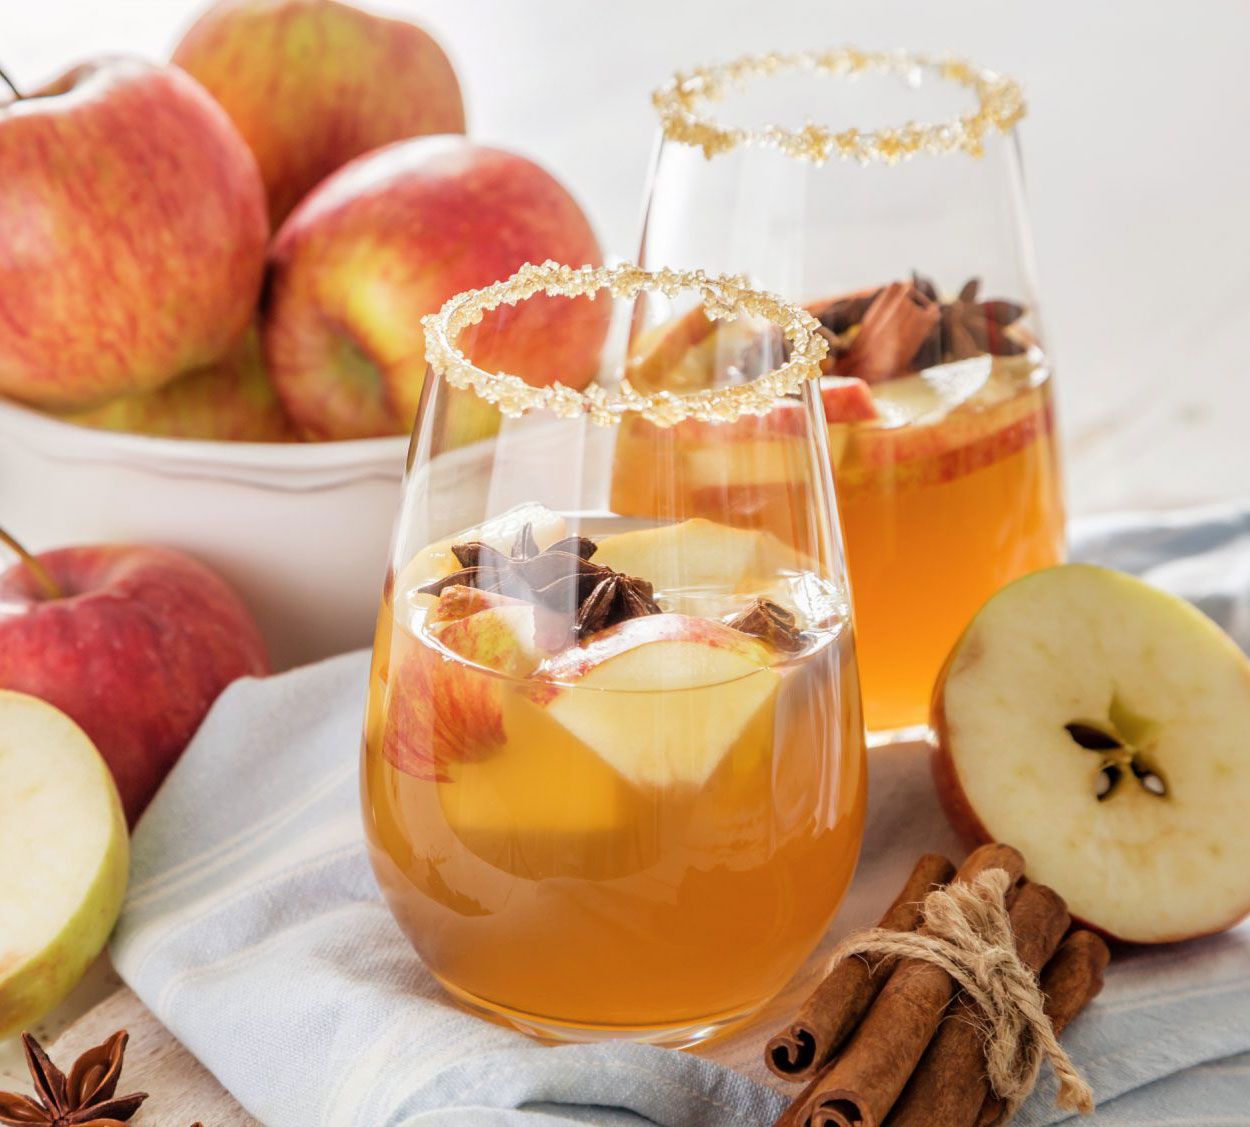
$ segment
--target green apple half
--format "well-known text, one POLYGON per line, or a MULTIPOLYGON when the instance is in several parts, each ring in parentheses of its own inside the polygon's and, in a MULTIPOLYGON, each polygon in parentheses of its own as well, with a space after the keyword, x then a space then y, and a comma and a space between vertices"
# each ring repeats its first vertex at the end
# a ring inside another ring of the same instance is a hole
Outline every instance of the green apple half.
POLYGON ((91 741, 73 721, 51 705, 25 694, 0 690, 0 795, 4 796, 3 833, 0 837, 0 1038, 16 1034, 54 1007, 77 983, 103 947, 117 919, 127 883, 129 852, 126 825, 116 788, 106 764, 91 741))
POLYGON ((1215 624, 1192 606, 1131 576, 1090 565, 1066 565, 1036 572, 1009 585, 984 604, 956 645, 934 689, 932 720, 937 746, 933 764, 938 792, 955 828, 972 841, 1005 840, 1025 853, 1029 877, 1057 889, 1075 917, 1115 938, 1140 943, 1175 941, 1228 929, 1250 911, 1250 661, 1215 624))

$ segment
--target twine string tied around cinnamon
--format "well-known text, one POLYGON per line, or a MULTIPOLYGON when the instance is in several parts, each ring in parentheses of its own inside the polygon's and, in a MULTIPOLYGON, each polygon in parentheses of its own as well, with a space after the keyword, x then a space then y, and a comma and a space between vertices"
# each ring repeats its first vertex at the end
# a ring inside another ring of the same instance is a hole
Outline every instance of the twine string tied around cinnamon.
POLYGON ((1048 1060, 1059 1084, 1058 1103, 1061 1108, 1086 1114, 1094 1110, 1093 1092, 1060 1044, 1044 1008, 1044 997, 1036 975, 1017 957, 1005 899, 1014 881, 1003 869, 988 869, 970 883, 952 883, 929 893, 923 902, 924 932, 898 932, 875 928, 854 933, 835 948, 829 967, 851 956, 913 958, 935 964, 949 974, 982 1016, 987 1076, 994 1091, 1013 1113, 1034 1088, 1043 1060, 1048 1060))

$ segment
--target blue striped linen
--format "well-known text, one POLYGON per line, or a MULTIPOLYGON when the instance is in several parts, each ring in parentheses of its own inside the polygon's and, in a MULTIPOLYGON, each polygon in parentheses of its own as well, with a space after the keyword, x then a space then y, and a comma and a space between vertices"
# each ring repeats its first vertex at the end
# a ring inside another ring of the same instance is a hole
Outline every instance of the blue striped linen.
MULTIPOLYGON (((750 1027, 693 1054, 625 1044, 548 1048, 462 1012, 442 995, 397 928, 380 898, 365 856, 359 811, 357 759, 368 657, 358 652, 263 681, 240 681, 224 694, 134 834, 132 884, 111 955, 134 992, 266 1127, 392 1127, 433 1124, 461 1127, 661 1124, 667 1127, 761 1127, 772 1122, 786 1102, 758 1060, 761 1043, 819 974, 819 952, 779 999, 750 1027)), ((1095 1122, 1111 1124, 1250 1124, 1250 926, 1223 936, 1118 956, 1101 997, 1064 1039, 1101 1102, 1095 1122)), ((1168 515, 1122 515, 1080 524, 1074 530, 1075 555, 1136 572, 1192 599, 1250 648, 1250 506, 1235 505, 1168 515)), ((856 881, 824 945, 873 918, 896 891, 917 852, 957 849, 932 794, 923 748, 901 745, 873 754, 870 827, 856 881)), ((1020 1124, 1059 1123, 1048 1078, 1017 1117, 1020 1124)))

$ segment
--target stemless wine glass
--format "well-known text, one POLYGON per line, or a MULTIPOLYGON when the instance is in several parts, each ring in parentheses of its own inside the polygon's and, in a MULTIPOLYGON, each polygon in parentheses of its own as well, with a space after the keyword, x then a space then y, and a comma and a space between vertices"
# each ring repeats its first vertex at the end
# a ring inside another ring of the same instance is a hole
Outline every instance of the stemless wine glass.
POLYGON ((377 631, 363 749, 363 809, 373 866, 393 913, 432 973, 463 1004, 546 1039, 621 1038, 687 1045, 751 1013, 781 988, 818 942, 853 875, 864 819, 863 726, 841 548, 815 378, 826 346, 812 317, 730 279, 633 267, 577 268, 528 265, 506 282, 455 297, 425 324, 430 372, 418 416, 377 631), (687 317, 756 334, 770 325, 788 342, 789 358, 775 368, 719 374, 694 393, 641 394, 631 377, 658 364, 667 334, 658 328, 688 306, 687 317), (624 516, 611 503, 614 451, 622 420, 637 420, 659 435, 694 426, 704 433, 699 488, 720 491, 688 520, 683 500, 693 485, 685 462, 669 460, 651 478, 656 490, 646 516, 624 516), (786 458, 799 487, 778 536, 736 505, 737 447, 770 428, 789 436, 786 458), (543 357, 560 323, 561 364, 541 388, 506 373, 519 357, 543 357), (491 403, 501 418, 494 437, 464 446, 455 420, 477 412, 491 403), (534 306, 565 307, 547 319, 534 306))
MULTIPOLYGON (((661 121, 641 249, 643 266, 701 267, 744 273, 749 281, 801 303, 819 319, 831 345, 822 390, 854 598, 867 727, 874 735, 924 724, 934 680, 959 633, 987 597, 1012 578, 1061 560, 1065 541, 1048 366, 1037 315, 1015 127, 1025 105, 1015 82, 969 64, 905 54, 836 50, 747 58, 678 75, 654 97, 661 121)), ((763 446, 742 462, 740 487, 776 512, 785 504, 784 468, 763 446)), ((632 460, 620 467, 619 510, 646 514, 648 450, 622 438, 632 460)), ((675 386, 696 388, 701 369, 674 358, 663 377, 675 386)), ((702 338, 696 346, 733 366, 741 341, 715 345, 702 338)), ((774 333, 752 347, 784 356, 784 345, 774 333)), ((697 457, 697 434, 685 452, 697 457)))

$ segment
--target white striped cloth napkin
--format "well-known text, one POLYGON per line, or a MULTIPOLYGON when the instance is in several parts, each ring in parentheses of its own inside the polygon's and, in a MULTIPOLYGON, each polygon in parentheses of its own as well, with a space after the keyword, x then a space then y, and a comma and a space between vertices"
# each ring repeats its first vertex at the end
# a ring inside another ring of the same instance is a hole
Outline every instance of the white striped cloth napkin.
MULTIPOLYGON (((678 1127, 764 1127, 786 1103, 759 1062, 760 1046, 818 971, 818 954, 782 997, 752 1026, 695 1054, 622 1044, 549 1048, 463 1013, 442 996, 381 903, 363 851, 356 766, 368 657, 355 653, 264 681, 241 681, 224 694, 136 831, 131 890, 112 948, 114 963, 136 993, 258 1120, 270 1127, 398 1127, 410 1125, 565 1127, 570 1123, 678 1127)), ((1250 1124, 1250 926, 1221 937, 1118 956, 1101 997, 1064 1038, 1101 1100, 1096 1122, 1111 1124, 1250 1124)), ((1122 516, 1082 525, 1074 535, 1077 556, 1130 570, 1191 598, 1250 648, 1250 505, 1167 516, 1122 516)), ((873 754, 870 828, 854 886, 825 944, 871 919, 899 887, 914 856, 924 849, 957 850, 935 801, 920 748, 901 746, 873 754)), ((1017 1118, 1022 1125, 1059 1122, 1046 1081, 1017 1118)))

